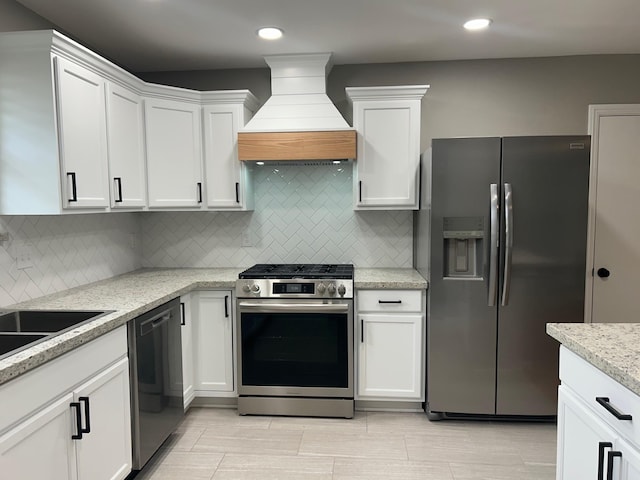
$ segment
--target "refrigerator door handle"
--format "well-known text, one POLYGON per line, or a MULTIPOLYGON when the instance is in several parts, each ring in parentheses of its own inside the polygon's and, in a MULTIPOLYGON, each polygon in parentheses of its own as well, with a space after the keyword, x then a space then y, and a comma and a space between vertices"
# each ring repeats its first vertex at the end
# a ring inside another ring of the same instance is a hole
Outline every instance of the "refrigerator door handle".
POLYGON ((504 306, 508 305, 510 290, 510 280, 512 260, 513 240, 513 197, 512 186, 508 183, 504 183, 504 208, 505 230, 505 243, 504 266, 502 296, 501 305, 504 306))
POLYGON ((497 290, 498 253, 498 244, 499 240, 498 223, 499 217, 498 188, 498 184, 490 184, 490 244, 489 253, 490 255, 488 268, 489 272, 488 299, 488 306, 495 306, 496 302, 497 290))

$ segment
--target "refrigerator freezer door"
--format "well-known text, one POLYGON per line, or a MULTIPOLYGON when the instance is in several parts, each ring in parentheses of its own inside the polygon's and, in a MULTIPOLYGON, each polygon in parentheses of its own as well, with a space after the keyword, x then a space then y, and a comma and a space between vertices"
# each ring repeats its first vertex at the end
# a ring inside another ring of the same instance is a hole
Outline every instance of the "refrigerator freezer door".
POLYGON ((427 385, 428 410, 432 412, 456 412, 482 414, 493 414, 495 410, 495 375, 497 302, 492 306, 488 306, 488 294, 491 184, 499 184, 501 143, 499 138, 432 140, 432 165, 431 262, 429 295, 427 385), (449 258, 460 258, 460 245, 464 244, 475 245, 475 255, 469 257, 469 262, 477 262, 477 274, 471 276, 456 263, 452 265, 448 264, 449 258), (455 249, 456 255, 449 255, 449 249, 455 249))
MULTIPOLYGON (((505 306, 500 307, 498 324, 496 415, 556 415, 558 376, 558 343, 545 333, 545 323, 550 322, 582 322, 584 317, 584 300, 590 141, 589 136, 563 137, 511 137, 502 139, 502 183, 512 185, 512 203, 513 245, 511 259, 510 285, 505 286, 510 295, 505 306)), ((505 272, 504 256, 502 256, 500 271, 505 272)), ((501 290, 505 289, 503 276, 501 290)))

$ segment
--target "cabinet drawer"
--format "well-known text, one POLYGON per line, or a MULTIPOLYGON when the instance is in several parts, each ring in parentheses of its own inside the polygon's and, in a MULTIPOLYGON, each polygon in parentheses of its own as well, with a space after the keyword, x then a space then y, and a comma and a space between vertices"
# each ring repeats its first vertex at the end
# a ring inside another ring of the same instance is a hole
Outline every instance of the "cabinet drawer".
POLYGON ((608 425, 636 446, 640 446, 640 397, 583 359, 564 347, 560 349, 560 376, 562 384, 570 388, 608 425), (608 403, 620 413, 631 415, 632 420, 622 420, 617 418, 595 399, 605 397, 609 399, 608 403))
POLYGON ((422 290, 361 290, 357 292, 357 308, 359 312, 369 311, 376 312, 422 312, 422 290))

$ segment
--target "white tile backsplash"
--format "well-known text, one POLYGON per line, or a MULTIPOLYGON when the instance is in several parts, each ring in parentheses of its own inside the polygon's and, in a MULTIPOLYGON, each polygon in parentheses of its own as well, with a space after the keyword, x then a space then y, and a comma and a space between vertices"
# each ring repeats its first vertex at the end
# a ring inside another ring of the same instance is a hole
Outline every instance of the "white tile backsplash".
POLYGON ((51 216, 0 216, 0 232, 8 234, 8 240, 0 242, 0 307, 114 276, 140 267, 141 240, 139 220, 134 213, 111 213, 51 216), (30 251, 30 266, 22 269, 25 251, 30 251))
POLYGON ((352 196, 352 165, 345 162, 339 165, 318 163, 254 166, 253 181, 255 196, 255 212, 147 212, 142 214, 143 267, 247 267, 256 263, 352 263, 360 267, 410 268, 412 264, 412 211, 354 211, 352 196))
POLYGON ((339 165, 323 164, 267 165, 254 168, 255 212, 159 212, 88 214, 49 216, 0 216, 0 234, 6 232, 8 240, 0 242, 0 307, 114 276, 142 267, 248 267, 255 263, 352 263, 360 267, 410 268, 412 264, 412 211, 376 211, 354 212, 352 205, 352 164, 343 163, 339 165), (20 269, 29 250, 31 266, 20 269))

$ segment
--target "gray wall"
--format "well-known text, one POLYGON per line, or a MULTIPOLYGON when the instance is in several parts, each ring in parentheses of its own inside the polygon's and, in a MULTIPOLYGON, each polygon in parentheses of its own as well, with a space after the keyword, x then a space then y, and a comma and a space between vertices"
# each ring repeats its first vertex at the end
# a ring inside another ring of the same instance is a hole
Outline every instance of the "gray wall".
POLYGON ((0 0, 0 32, 19 31, 24 30, 45 29, 54 28, 53 24, 13 0, 0 0))
MULTIPOLYGON (((348 107, 344 90, 345 86, 361 86, 427 84, 431 86, 423 101, 422 150, 429 146, 431 138, 469 136, 587 134, 588 105, 599 103, 640 103, 640 55, 594 55, 584 56, 487 60, 431 62, 335 66, 328 77, 328 93, 344 115, 349 118, 348 107)), ((139 74, 142 78, 154 82, 205 90, 248 88, 263 101, 270 95, 269 69, 257 69, 185 72, 156 72, 139 74)))

